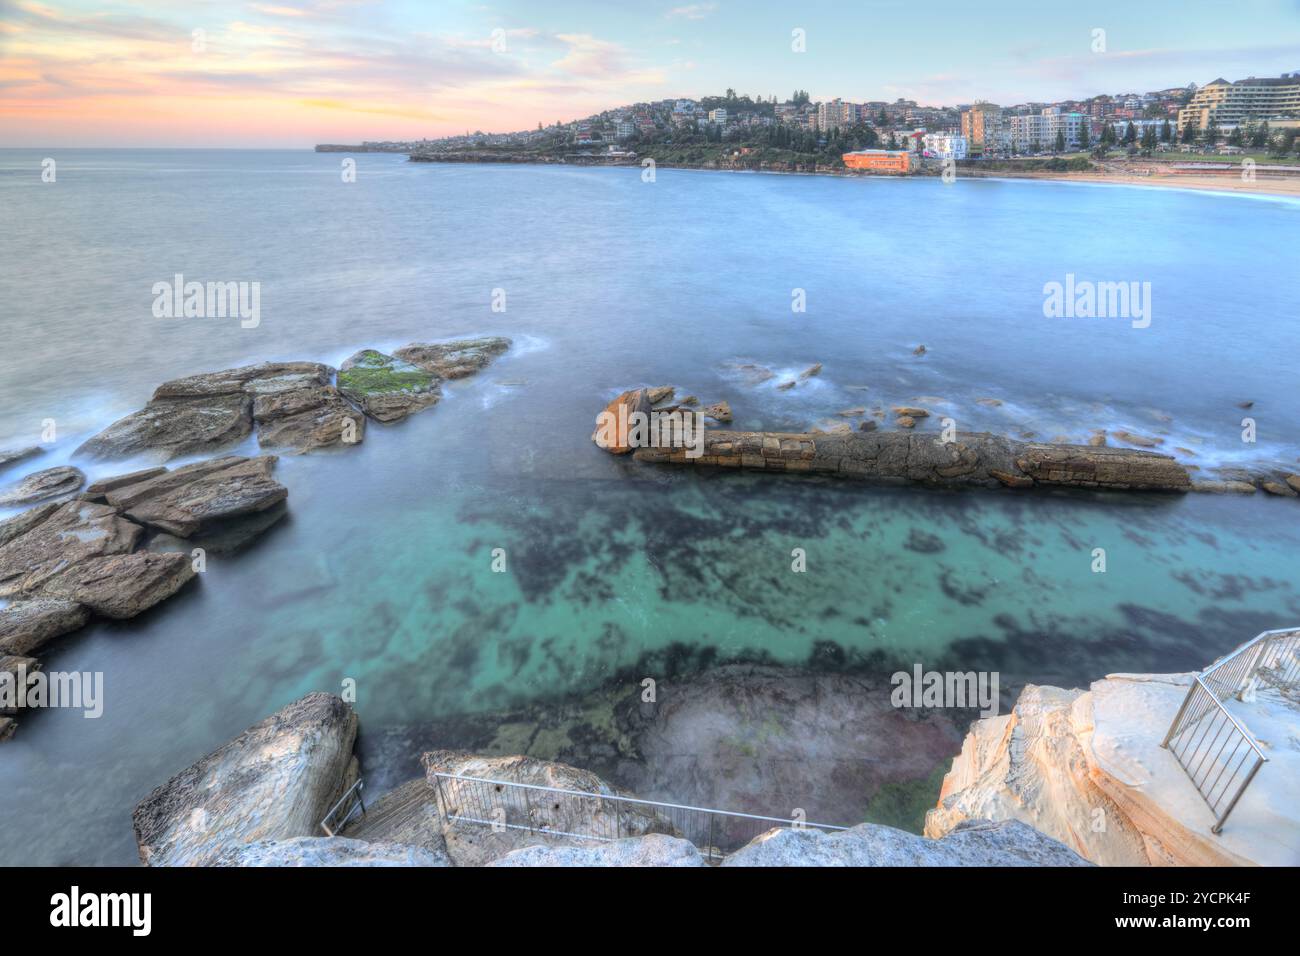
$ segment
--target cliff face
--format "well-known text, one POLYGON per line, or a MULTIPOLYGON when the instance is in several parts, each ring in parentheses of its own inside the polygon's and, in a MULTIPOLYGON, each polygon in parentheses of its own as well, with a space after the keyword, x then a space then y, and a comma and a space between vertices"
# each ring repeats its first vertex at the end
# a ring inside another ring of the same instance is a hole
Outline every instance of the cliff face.
POLYGON ((1295 865, 1300 862, 1300 814, 1293 797, 1300 773, 1300 709, 1272 688, 1261 690, 1255 704, 1229 704, 1265 748, 1270 760, 1251 784, 1220 835, 1210 832, 1213 816, 1172 754, 1159 746, 1186 694, 1192 675, 1119 675, 1095 682, 1086 691, 1027 685, 1011 714, 976 722, 943 782, 939 805, 927 815, 925 835, 938 838, 970 819, 1020 820, 1066 844, 1088 859, 1101 865, 1295 865))

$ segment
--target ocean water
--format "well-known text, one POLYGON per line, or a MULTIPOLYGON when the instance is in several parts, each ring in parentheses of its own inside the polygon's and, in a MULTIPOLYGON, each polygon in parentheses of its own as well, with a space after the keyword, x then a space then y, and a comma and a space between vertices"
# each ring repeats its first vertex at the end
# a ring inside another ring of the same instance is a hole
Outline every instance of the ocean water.
MULTIPOLYGON (((62 710, 29 715, 0 751, 0 863, 132 863, 131 806, 168 777, 300 694, 355 683, 368 774, 366 740, 388 727, 584 694, 610 681, 683 672, 733 657, 840 669, 904 664, 1001 671, 1005 690, 1030 681, 1080 686, 1109 672, 1195 669, 1261 630, 1300 620, 1300 505, 1276 499, 955 493, 649 468, 599 452, 589 441, 594 414, 622 387, 662 383, 734 407, 737 428, 802 429, 847 407, 921 403, 964 428, 1082 440, 1095 427, 1152 434, 1197 466, 1300 458, 1298 292, 1292 249, 1300 208, 1296 201, 1034 182, 838 179, 661 170, 650 184, 636 170, 412 165, 399 156, 359 154, 357 182, 342 182, 339 154, 219 151, 56 151, 57 182, 40 182, 41 151, 0 150, 0 447, 35 443, 51 418, 58 438, 32 466, 64 463, 82 440, 136 407, 165 379, 265 359, 341 361, 357 349, 482 334, 510 335, 516 347, 477 377, 449 384, 443 403, 395 427, 372 425, 359 449, 281 459, 277 475, 290 489, 289 516, 242 555, 210 558, 207 573, 177 597, 133 622, 95 624, 45 654, 46 670, 103 671, 107 701, 98 721, 62 710), (1043 284, 1070 274, 1091 280, 1151 282, 1152 323, 1043 317, 1043 284), (262 321, 154 318, 152 286, 179 273, 198 281, 259 281, 262 321), (823 373, 789 392, 775 384, 816 361, 823 373), (755 385, 739 367, 749 362, 779 373, 755 385), (1241 442, 1244 416, 1255 419, 1258 442, 1241 442), (1107 572, 1093 573, 1093 549, 1106 549, 1107 572), (807 572, 790 569, 795 548, 807 553, 807 572), (494 549, 504 549, 507 572, 492 571, 494 549), (793 290, 803 290, 807 311, 791 311, 793 290)), ((82 463, 93 479, 130 467, 82 463)))

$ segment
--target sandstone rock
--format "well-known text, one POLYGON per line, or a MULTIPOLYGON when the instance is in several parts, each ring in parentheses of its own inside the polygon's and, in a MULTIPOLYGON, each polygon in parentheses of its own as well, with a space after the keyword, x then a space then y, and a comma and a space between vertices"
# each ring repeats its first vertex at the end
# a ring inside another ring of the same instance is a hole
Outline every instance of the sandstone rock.
POLYGON ((800 373, 799 378, 806 379, 819 375, 823 368, 822 363, 815 363, 800 373))
POLYGON ((1089 866, 1088 862, 1059 842, 1018 821, 991 822, 978 820, 957 828, 940 839, 929 839, 885 826, 861 824, 844 831, 830 832, 808 829, 781 828, 768 831, 722 861, 722 866, 806 867, 810 866, 913 867, 1089 866))
POLYGON ((33 473, 27 476, 19 482, 0 492, 0 507, 5 507, 32 504, 69 495, 77 491, 85 480, 85 474, 75 467, 60 466, 33 473))
POLYGON ((139 483, 166 473, 168 468, 159 466, 99 480, 88 486, 83 495, 86 499, 103 503, 107 501, 106 492, 129 485, 139 483))
POLYGON ((1300 707, 1272 688, 1260 687, 1254 704, 1227 699, 1224 704, 1269 750, 1270 763, 1254 778, 1220 835, 1211 832, 1214 816, 1171 751, 1160 746, 1193 680, 1190 674, 1114 674, 1093 683, 1087 691, 1027 685, 1010 714, 976 721, 944 781, 938 806, 927 815, 925 834, 936 838, 970 819, 1018 819, 1065 843, 1090 860, 1101 865, 1296 865, 1300 860, 1300 814, 1294 800, 1297 761, 1293 741, 1300 726, 1300 707))
POLYGON ((43 504, 0 521, 0 547, 39 524, 61 508, 62 504, 57 501, 43 504))
POLYGON ((899 416, 904 416, 916 419, 925 418, 929 416, 928 410, 919 407, 903 406, 894 406, 892 409, 893 413, 899 416))
POLYGON ((671 386, 661 386, 647 389, 647 395, 649 400, 652 405, 658 405, 664 402, 672 399, 675 393, 675 387, 671 386))
POLYGON ((222 867, 447 867, 452 865, 446 852, 436 853, 424 848, 393 843, 363 841, 339 837, 298 836, 290 839, 262 841, 235 845, 223 850, 210 864, 222 867))
POLYGON ((1191 483, 1191 490, 1197 492, 1220 494, 1244 494, 1251 495, 1256 493, 1257 489, 1253 483, 1245 481, 1205 480, 1199 480, 1191 483))
POLYGON ((977 398, 976 403, 990 407, 999 407, 1004 404, 1002 400, 995 398, 988 397, 984 398, 977 398))
POLYGON ((9 717, 0 716, 0 742, 6 741, 12 737, 17 727, 17 723, 13 718, 9 717))
POLYGON ((424 753, 422 760, 430 787, 438 788, 452 815, 462 812, 461 807, 474 812, 490 812, 484 801, 503 814, 504 832, 493 832, 492 827, 451 825, 444 830, 448 853, 457 866, 481 865, 526 845, 553 842, 549 834, 618 834, 624 836, 642 836, 653 832, 675 835, 671 824, 646 805, 604 802, 598 796, 615 796, 615 792, 595 774, 562 764, 522 756, 488 757, 456 751, 441 750, 424 753), (531 800, 497 797, 492 786, 437 777, 438 773, 575 791, 596 796, 563 798, 545 791, 533 791, 540 799, 531 800))
POLYGON ((1299 493, 1288 483, 1284 483, 1272 480, 1261 481, 1261 488, 1270 494, 1285 497, 1297 497, 1299 493))
POLYGON ((243 844, 319 835, 319 823, 355 779, 356 769, 352 751, 357 725, 356 715, 339 697, 313 692, 262 721, 159 787, 133 810, 133 824, 141 860, 151 866, 207 865, 243 844))
POLYGON ((275 456, 248 458, 229 456, 189 465, 139 483, 113 489, 107 493, 108 502, 136 521, 181 537, 188 537, 213 523, 264 511, 284 501, 288 494, 287 489, 271 477, 275 456))
POLYGON ((1107 445, 1107 433, 1103 430, 1095 430, 1088 439, 1088 445, 1095 447, 1103 447, 1107 445))
POLYGON ((147 552, 90 558, 63 571, 45 583, 42 590, 44 594, 76 602, 101 615, 116 619, 131 618, 171 596, 196 574, 187 554, 159 554, 147 552))
POLYGON ((260 445, 269 448, 286 448, 295 453, 305 453, 319 448, 360 444, 364 440, 365 415, 353 408, 333 386, 317 386, 259 396, 254 400, 253 413, 260 445))
POLYGON ((917 346, 913 351, 913 354, 919 356, 925 354, 927 350, 926 346, 922 344, 917 346))
POLYGON ((1292 474, 1285 477, 1285 483, 1295 491, 1300 492, 1300 475, 1292 474))
POLYGON ((356 353, 343 363, 338 374, 338 391, 349 400, 357 404, 366 415, 386 423, 398 421, 419 410, 435 405, 442 398, 438 378, 421 366, 367 348, 356 353))
POLYGON ((679 406, 691 407, 699 405, 699 398, 693 395, 688 395, 680 400, 679 406))
POLYGON ((473 375, 511 347, 511 340, 503 337, 484 337, 485 338, 459 340, 440 344, 411 344, 394 352, 396 358, 413 364, 443 379, 457 379, 473 375))
POLYGON ((251 433, 252 425, 252 400, 241 391, 190 398, 161 398, 153 400, 144 408, 114 423, 79 447, 76 452, 98 459, 122 458, 149 453, 163 460, 185 455, 209 452, 241 440, 251 433))
POLYGON ((1034 483, 1033 479, 1024 475, 1014 474, 1004 471, 994 469, 990 473, 993 477, 1004 486, 1014 488, 1021 488, 1032 487, 1034 483))
POLYGON ((125 554, 133 550, 142 533, 139 526, 120 517, 113 507, 74 499, 60 506, 25 532, 12 538, 0 548, 0 597, 11 597, 43 587, 57 575, 65 574, 83 563, 94 559, 125 554))
POLYGON ((30 446, 21 448, 0 449, 0 470, 41 453, 42 449, 38 446, 30 446))
POLYGON ((841 417, 852 418, 860 418, 866 415, 866 407, 855 407, 840 410, 837 415, 841 417))
POLYGON ((304 362, 264 363, 191 376, 163 383, 154 392, 153 399, 187 399, 246 393, 251 396, 299 389, 304 387, 329 385, 335 371, 329 366, 318 363, 304 362))
POLYGON ((730 423, 732 420, 732 412, 728 402, 722 401, 717 403, 706 406, 701 409, 703 415, 716 421, 722 423, 730 423))
POLYGON ((1165 440, 1155 437, 1144 436, 1121 430, 1111 432, 1115 438, 1122 442, 1142 448, 1152 448, 1163 444, 1165 440))
POLYGON ((914 428, 916 424, 916 421, 914 417, 906 415, 900 415, 895 422, 900 428, 914 428))
POLYGON ((777 385, 777 390, 789 390, 797 386, 797 381, 793 380, 788 380, 777 385))
POLYGON ((810 430, 810 434, 850 434, 854 431, 850 423, 833 420, 824 420, 814 425, 810 430))
POLYGON ((84 626, 89 617, 88 609, 76 602, 46 598, 35 598, 15 602, 0 609, 0 655, 30 655, 37 652, 53 639, 84 626))
POLYGON ((631 416, 636 413, 648 415, 652 409, 646 389, 633 389, 622 393, 610 402, 597 420, 597 427, 592 436, 592 440, 605 450, 613 454, 625 454, 634 450, 628 445, 629 435, 626 430, 632 421, 631 416), (602 426, 601 417, 606 417, 606 425, 602 426))
POLYGON ((875 431, 878 426, 876 421, 870 420, 863 420, 859 426, 859 430, 865 432, 875 431))
POLYGON ((494 867, 701 867, 705 865, 704 859, 697 848, 687 840, 662 834, 651 834, 641 837, 623 839, 612 842, 580 846, 550 846, 534 845, 514 850, 488 864, 494 867))
POLYGON ((158 532, 150 537, 146 546, 148 550, 161 553, 172 552, 182 552, 188 555, 196 548, 202 548, 209 555, 232 555, 240 552, 288 514, 288 510, 284 501, 265 510, 224 520, 203 528, 188 537, 182 537, 164 532, 158 532))

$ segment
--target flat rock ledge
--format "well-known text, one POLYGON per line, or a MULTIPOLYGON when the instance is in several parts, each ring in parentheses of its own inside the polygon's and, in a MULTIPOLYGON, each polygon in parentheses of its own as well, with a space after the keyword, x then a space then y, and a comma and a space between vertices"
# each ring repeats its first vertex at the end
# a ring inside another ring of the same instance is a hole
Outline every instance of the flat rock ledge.
POLYGON ((197 574, 190 555, 191 546, 238 532, 242 540, 250 540, 283 515, 288 490, 270 476, 277 458, 226 456, 169 470, 159 467, 98 480, 70 501, 44 503, 0 522, 0 597, 10 602, 0 610, 0 657, 37 655, 54 639, 83 627, 94 615, 112 619, 132 618, 177 593, 197 574), (154 546, 160 538, 184 542, 178 550, 166 551, 154 546))
POLYGON ((361 443, 366 415, 380 422, 393 422, 439 401, 441 380, 473 375, 511 347, 509 338, 488 337, 437 344, 411 344, 391 355, 367 349, 353 355, 339 372, 327 365, 310 362, 268 362, 174 379, 159 386, 145 407, 122 418, 82 444, 75 452, 93 459, 106 460, 143 456, 164 462, 185 455, 208 454, 244 440, 256 429, 259 445, 297 453, 361 443))
POLYGON ((1192 488, 1187 470, 1172 457, 1152 452, 1116 448, 1023 442, 986 433, 958 433, 950 443, 910 432, 867 432, 835 434, 705 431, 701 456, 691 458, 684 449, 638 448, 633 457, 641 462, 834 475, 883 483, 916 483, 945 487, 1083 488, 1132 491, 1186 492, 1192 488))

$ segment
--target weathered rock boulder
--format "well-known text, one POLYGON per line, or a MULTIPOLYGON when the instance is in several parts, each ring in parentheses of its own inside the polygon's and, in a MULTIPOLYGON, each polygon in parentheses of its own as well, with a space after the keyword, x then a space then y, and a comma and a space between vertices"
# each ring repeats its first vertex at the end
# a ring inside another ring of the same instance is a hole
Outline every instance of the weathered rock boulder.
POLYGON ((252 428, 252 399, 241 392, 193 398, 165 398, 152 400, 142 409, 119 420, 81 445, 76 452, 97 459, 114 459, 148 454, 165 461, 179 456, 213 451, 248 437, 252 428))
POLYGON ((708 418, 721 423, 729 423, 734 419, 730 405, 725 401, 715 403, 705 406, 701 410, 701 414, 708 418))
POLYGON ((699 850, 687 840, 663 834, 650 835, 590 845, 533 845, 514 850, 487 865, 495 867, 703 867, 705 861, 699 850))
POLYGON ((485 337, 474 339, 467 339, 437 344, 412 344, 395 351, 395 357, 418 366, 442 379, 458 379, 472 375, 484 368, 511 347, 511 340, 504 337, 485 337))
POLYGON ((872 824, 861 824, 844 831, 828 832, 811 829, 780 828, 769 831, 723 860, 722 866, 818 867, 825 866, 884 867, 912 867, 1089 866, 1088 862, 1065 845, 1018 821, 972 821, 939 839, 928 839, 900 830, 872 824))
POLYGON ((259 445, 269 448, 285 448, 295 453, 303 453, 325 447, 358 444, 364 439, 365 416, 346 401, 334 386, 313 386, 257 395, 254 400, 253 417, 256 424, 259 445))
POLYGON ((124 619, 134 617, 177 592, 196 574, 188 554, 137 552, 87 559, 69 568, 43 584, 42 593, 78 603, 96 613, 109 618, 124 619))
POLYGON ((605 802, 600 797, 617 795, 602 779, 590 772, 559 763, 521 756, 491 757, 456 751, 441 750, 424 753, 422 760, 429 785, 437 790, 449 815, 471 815, 483 820, 498 817, 505 827, 498 833, 488 826, 454 825, 443 827, 448 853, 457 866, 482 865, 520 847, 553 841, 549 834, 594 834, 624 837, 660 833, 675 835, 671 823, 650 808, 637 804, 605 802), (439 773, 579 792, 593 796, 564 798, 544 790, 521 791, 504 794, 489 784, 449 779, 439 773))
POLYGON ((591 439, 604 450, 613 454, 626 454, 634 450, 628 443, 629 437, 629 426, 634 420, 630 417, 636 413, 648 415, 652 409, 647 390, 643 388, 624 391, 609 403, 597 420, 597 426, 591 439))
POLYGON ((370 417, 385 423, 398 421, 419 410, 435 405, 442 398, 438 377, 416 364, 367 348, 356 353, 343 363, 338 374, 338 391, 370 417))
POLYGON ((445 851, 440 853, 421 847, 392 843, 374 842, 335 837, 302 836, 283 840, 261 841, 233 846, 223 850, 210 865, 225 867, 447 867, 452 865, 445 851))
POLYGON ((288 490, 270 476, 276 461, 276 456, 243 457, 227 456, 187 465, 136 483, 113 488, 104 493, 108 503, 135 521, 181 537, 188 537, 213 524, 264 511, 286 500, 288 490))
POLYGON ((1228 709, 1263 743, 1270 760, 1251 782, 1220 835, 1211 832, 1214 816, 1173 754, 1160 746, 1187 693, 1192 674, 1114 674, 1094 683, 1087 691, 1027 685, 1010 714, 976 721, 944 781, 938 806, 927 814, 925 834, 938 838, 971 819, 1020 820, 1059 840, 1093 862, 1105 865, 1297 865, 1300 861, 1300 809, 1293 800, 1300 769, 1300 706, 1270 688, 1260 688, 1255 703, 1227 700, 1228 709))
POLYGON ((0 507, 20 506, 68 496, 80 489, 85 480, 85 474, 75 467, 60 466, 32 473, 13 485, 0 491, 0 507))
POLYGON ((243 844, 319 835, 319 823, 355 779, 356 766, 352 751, 357 725, 356 715, 339 697, 313 692, 253 726, 210 755, 178 774, 143 800, 133 811, 134 830, 142 862, 154 866, 211 864, 243 844))
POLYGON ((312 362, 291 362, 281 363, 265 362, 253 365, 190 376, 164 383, 155 390, 153 399, 186 399, 245 393, 251 396, 268 394, 330 384, 335 372, 330 366, 312 362))
POLYGON ((27 530, 0 546, 0 597, 10 597, 34 591, 46 585, 56 577, 87 561, 105 557, 126 554, 133 551, 143 531, 141 527, 120 517, 113 507, 86 501, 73 500, 55 508, 27 530))
POLYGON ((0 546, 7 544, 43 521, 62 507, 61 503, 53 502, 43 504, 0 521, 0 546))
POLYGON ((72 601, 47 598, 36 598, 18 601, 0 609, 0 655, 32 655, 55 638, 84 626, 89 617, 89 611, 82 605, 72 601))
POLYGON ((158 466, 98 480, 86 488, 82 495, 84 499, 107 504, 107 492, 130 485, 139 483, 166 473, 168 469, 162 466, 158 466))

